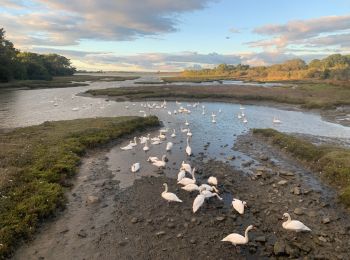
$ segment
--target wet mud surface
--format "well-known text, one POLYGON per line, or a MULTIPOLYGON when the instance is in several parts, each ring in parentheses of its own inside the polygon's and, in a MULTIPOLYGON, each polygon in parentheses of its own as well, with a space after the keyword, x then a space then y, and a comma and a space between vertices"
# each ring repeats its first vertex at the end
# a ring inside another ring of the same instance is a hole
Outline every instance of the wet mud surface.
POLYGON ((335 191, 319 182, 318 177, 298 163, 268 144, 248 134, 239 137, 233 149, 248 155, 255 160, 243 160, 240 167, 235 167, 231 162, 239 159, 230 158, 230 162, 211 160, 201 153, 190 159, 192 165, 198 169, 197 178, 199 183, 205 183, 207 178, 212 175, 217 177, 219 182, 218 188, 224 201, 212 198, 204 204, 197 213, 192 214, 192 204, 196 194, 181 190, 174 177, 157 170, 149 176, 136 179, 132 185, 122 189, 108 165, 107 151, 100 151, 90 155, 83 162, 73 190, 69 193, 67 209, 50 223, 45 224, 35 239, 19 249, 12 259, 275 259, 293 258, 316 259, 350 259, 350 218, 345 208, 337 202, 335 191), (247 245, 236 248, 229 243, 219 241, 230 233, 244 233, 245 228, 252 223, 257 229, 249 233, 250 241, 247 245), (294 219, 298 219, 313 230, 309 233, 294 233, 283 229, 281 216, 288 211, 294 219), (168 203, 161 198, 164 182, 168 183, 170 192, 176 193, 183 203, 168 203), (231 208, 232 196, 246 201, 248 206, 245 211, 244 215, 240 215, 231 208))

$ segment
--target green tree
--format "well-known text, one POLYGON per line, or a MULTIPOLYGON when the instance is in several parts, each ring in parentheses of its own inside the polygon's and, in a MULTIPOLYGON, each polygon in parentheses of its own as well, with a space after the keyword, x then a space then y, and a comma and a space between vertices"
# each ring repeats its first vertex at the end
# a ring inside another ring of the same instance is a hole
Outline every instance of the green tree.
POLYGON ((16 66, 17 68, 17 63, 16 56, 18 52, 14 47, 13 43, 5 39, 5 32, 3 28, 0 28, 0 81, 5 82, 6 82, 13 79, 14 77, 14 73, 16 66))

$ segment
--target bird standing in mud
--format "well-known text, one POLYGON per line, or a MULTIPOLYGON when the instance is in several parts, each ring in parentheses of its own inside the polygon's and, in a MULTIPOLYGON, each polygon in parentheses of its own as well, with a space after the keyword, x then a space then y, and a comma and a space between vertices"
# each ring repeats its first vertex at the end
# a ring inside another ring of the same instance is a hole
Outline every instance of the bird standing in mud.
POLYGON ((235 210, 240 214, 244 214, 244 209, 246 206, 246 202, 244 201, 240 201, 242 200, 236 199, 234 198, 232 201, 232 205, 235 210))
POLYGON ((248 232, 253 229, 254 229, 253 225, 249 225, 245 231, 245 236, 243 236, 237 233, 234 233, 230 234, 221 240, 221 241, 225 242, 229 242, 236 246, 239 245, 243 245, 248 243, 249 241, 248 232))
POLYGON ((131 167, 131 171, 135 173, 135 172, 139 171, 140 167, 140 163, 138 162, 136 163, 134 163, 131 167))
POLYGON ((176 195, 176 194, 169 192, 168 191, 168 187, 167 183, 162 184, 165 186, 165 190, 163 191, 161 195, 162 197, 163 198, 169 202, 181 202, 183 201, 179 199, 176 195))
POLYGON ((297 220, 291 220, 289 213, 284 213, 283 216, 283 218, 287 218, 287 220, 281 224, 284 229, 291 230, 298 232, 307 232, 312 230, 301 222, 297 220))

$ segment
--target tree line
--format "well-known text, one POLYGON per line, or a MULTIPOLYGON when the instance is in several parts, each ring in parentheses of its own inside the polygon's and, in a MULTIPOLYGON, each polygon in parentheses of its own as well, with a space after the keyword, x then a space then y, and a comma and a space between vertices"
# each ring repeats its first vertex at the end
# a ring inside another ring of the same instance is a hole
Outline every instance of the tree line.
POLYGON ((70 60, 63 56, 56 54, 41 54, 29 52, 22 52, 14 47, 13 43, 5 38, 5 32, 3 28, 0 28, 0 82, 8 82, 12 80, 51 80, 55 76, 64 76, 73 75, 76 70, 71 64, 70 60))
POLYGON ((221 64, 212 69, 190 70, 186 70, 182 72, 182 76, 189 77, 207 77, 213 76, 218 77, 220 76, 240 79, 268 81, 281 80, 292 80, 315 79, 324 80, 324 79, 344 81, 350 80, 350 55, 333 54, 323 59, 315 59, 308 63, 301 59, 295 59, 289 60, 283 63, 269 66, 256 66, 252 67, 248 65, 244 65, 240 64, 236 65, 221 64))

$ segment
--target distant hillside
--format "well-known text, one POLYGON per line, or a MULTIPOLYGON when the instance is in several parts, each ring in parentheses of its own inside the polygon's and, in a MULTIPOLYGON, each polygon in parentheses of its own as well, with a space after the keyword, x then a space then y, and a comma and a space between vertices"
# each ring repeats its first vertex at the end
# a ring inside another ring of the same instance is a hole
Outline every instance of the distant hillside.
POLYGON ((192 70, 186 70, 181 73, 181 76, 186 77, 225 77, 248 80, 263 81, 297 80, 301 80, 310 79, 346 81, 350 80, 350 55, 333 54, 323 59, 314 59, 308 64, 301 59, 297 59, 289 60, 283 63, 269 66, 262 66, 252 67, 248 65, 241 65, 243 64, 233 65, 221 64, 212 69, 192 70))

